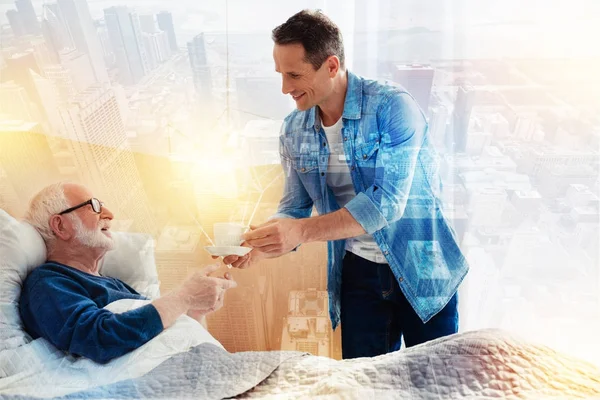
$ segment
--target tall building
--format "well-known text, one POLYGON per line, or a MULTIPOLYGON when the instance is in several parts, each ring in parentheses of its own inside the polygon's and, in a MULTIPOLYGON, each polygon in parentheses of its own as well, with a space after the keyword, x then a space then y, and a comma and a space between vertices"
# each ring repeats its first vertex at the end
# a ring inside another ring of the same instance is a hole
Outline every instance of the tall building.
POLYGON ((70 35, 77 50, 86 55, 89 59, 96 82, 101 83, 105 83, 109 82, 109 78, 103 56, 101 45, 96 32, 96 28, 92 19, 87 2, 86 0, 57 0, 60 9, 70 33, 70 35))
POLYGON ((526 141, 532 141, 535 137, 538 130, 537 113, 533 112, 521 112, 516 114, 517 116, 514 131, 514 136, 519 139, 526 141))
POLYGON ((55 63, 59 63, 59 52, 65 48, 71 46, 70 36, 61 18, 60 11, 56 4, 44 4, 42 11, 42 18, 41 23, 42 33, 48 45, 54 59, 56 60, 55 63))
POLYGON ((188 50, 190 63, 192 71, 192 76, 197 97, 200 108, 200 114, 205 115, 211 115, 212 105, 212 80, 210 66, 209 68, 207 57, 204 32, 192 38, 192 41, 188 42, 188 50))
POLYGON ((29 34, 36 35, 40 33, 40 25, 37 18, 35 10, 32 4, 31 0, 15 0, 15 4, 17 9, 24 28, 25 32, 29 34))
POLYGON ((110 37, 106 25, 102 25, 97 27, 97 33, 102 49, 103 55, 106 65, 110 68, 114 67, 116 61, 114 53, 112 49, 112 46, 110 42, 110 37))
POLYGON ((62 61, 61 65, 70 72, 72 79, 74 91, 77 93, 85 90, 89 87, 94 85, 96 80, 93 70, 91 66, 89 57, 77 50, 65 50, 60 53, 60 56, 62 61))
POLYGON ((503 115, 499 113, 495 113, 490 116, 489 121, 490 124, 488 129, 492 134, 495 139, 506 138, 509 134, 509 123, 503 115))
POLYGON ((160 32, 148 33, 142 33, 143 37, 143 41, 147 56, 150 69, 154 69, 161 63, 165 61, 170 57, 171 51, 168 42, 167 34, 161 31, 160 32))
POLYGON ((440 105, 432 108, 430 117, 429 124, 431 135, 434 141, 438 145, 443 145, 445 142, 445 137, 447 130, 449 114, 448 111, 448 106, 440 105))
POLYGON ((281 350, 309 352, 313 355, 331 358, 333 356, 332 333, 333 333, 329 316, 328 296, 327 291, 317 291, 315 288, 302 291, 290 291, 288 299, 288 315, 283 329, 281 343, 281 350))
POLYGON ((153 14, 141 14, 139 15, 140 25, 141 31, 145 33, 153 33, 157 31, 155 22, 153 14))
POLYGON ((58 64, 60 61, 58 51, 62 48, 58 42, 56 38, 49 22, 43 14, 41 24, 42 34, 46 43, 53 64, 58 64))
POLYGON ((63 65, 56 65, 52 66, 44 67, 44 73, 47 78, 52 81, 56 89, 59 103, 67 102, 75 96, 77 92, 73 81, 73 77, 70 70, 66 69, 63 65))
POLYGON ((163 11, 156 15, 156 18, 158 23, 158 27, 163 31, 167 33, 169 44, 173 53, 179 50, 177 45, 173 22, 172 16, 171 12, 163 11))
POLYGON ((225 306, 220 310, 208 316, 208 324, 212 333, 223 345, 229 352, 250 351, 263 351, 268 349, 267 332, 264 304, 258 286, 246 283, 241 284, 238 279, 239 287, 235 290, 229 291, 225 298, 225 306))
POLYGON ((16 208, 13 212, 15 216, 22 216, 26 209, 29 199, 44 186, 61 179, 46 137, 39 124, 20 120, 11 120, 0 116, 0 167, 3 171, 5 184, 9 184, 12 189, 13 197, 17 197, 20 203, 11 205, 16 208))
POLYGON ((392 78, 395 82, 403 86, 415 99, 425 114, 428 115, 429 104, 434 75, 434 70, 431 66, 416 64, 410 64, 406 65, 397 65, 393 73, 392 78))
POLYGON ((157 235, 156 226, 133 156, 128 146, 126 134, 117 96, 112 88, 103 86, 92 86, 77 96, 68 106, 64 107, 61 114, 66 130, 63 136, 65 140, 63 145, 70 157, 64 157, 62 167, 66 169, 70 167, 78 171, 82 182, 86 182, 96 192, 103 197, 114 213, 117 220, 128 222, 132 230, 157 235))
POLYGON ((452 142, 451 142, 450 146, 453 151, 461 153, 465 152, 467 148, 468 132, 471 114, 474 102, 474 97, 475 93, 469 86, 460 86, 458 89, 452 117, 452 126, 450 138, 452 142))
MULTIPOLYGON (((122 151, 127 145, 124 126, 118 104, 112 88, 98 86, 93 86, 82 92, 65 107, 62 114, 67 130, 65 138, 88 145, 93 159, 89 160, 89 166, 98 166, 102 169, 112 162, 115 156, 115 151, 122 151)), ((99 181, 98 176, 94 176, 94 181, 99 181)))
POLYGON ((151 71, 157 68, 159 63, 158 58, 157 50, 155 46, 154 46, 152 34, 147 33, 143 32, 142 35, 143 39, 143 43, 147 56, 148 64, 151 71))
POLYGON ((56 64, 57 60, 56 54, 53 54, 51 48, 43 37, 29 35, 24 38, 26 38, 26 45, 28 48, 24 52, 32 53, 39 67, 43 67, 46 65, 56 64))
POLYGON ((105 9, 104 12, 107 29, 119 72, 119 81, 124 85, 132 85, 138 83, 145 75, 150 70, 143 42, 139 24, 139 20, 136 13, 126 7, 120 6, 105 9))
POLYGON ((40 107, 45 118, 43 121, 42 120, 45 133, 49 135, 58 135, 62 129, 62 124, 58 109, 58 105, 59 97, 55 86, 52 81, 32 71, 30 71, 31 76, 34 87, 41 100, 40 107))
POLYGON ((2 116, 7 119, 14 120, 35 121, 40 119, 41 117, 36 106, 32 103, 28 94, 24 87, 17 85, 13 80, 0 84, 0 108, 2 111, 2 116))
POLYGON ((72 48, 75 47, 70 34, 68 25, 58 4, 56 3, 45 3, 43 6, 43 15, 47 10, 52 14, 48 16, 51 19, 56 19, 56 22, 60 25, 57 28, 59 31, 64 47, 72 48))
POLYGON ((11 57, 6 59, 6 64, 7 66, 3 72, 3 80, 6 79, 7 81, 12 80, 17 85, 23 87, 26 91, 30 100, 34 103, 36 107, 41 107, 42 101, 34 83, 31 73, 42 74, 41 69, 33 53, 29 52, 30 53, 16 53, 11 57))
POLYGON ((143 42, 142 37, 142 33, 139 18, 136 12, 132 10, 130 14, 131 21, 133 29, 137 43, 138 49, 142 63, 143 70, 145 75, 150 72, 150 68, 145 48, 143 42))
POLYGON ((3 76, 1 80, 20 80, 27 70, 31 69, 37 73, 41 73, 40 63, 32 50, 24 52, 18 52, 13 54, 5 60, 7 71, 3 71, 8 75, 3 76))
POLYGON ((23 25, 20 14, 17 10, 9 10, 6 12, 6 16, 11 27, 12 33, 13 31, 14 36, 21 36, 27 33, 23 25))
POLYGON ((169 44, 168 35, 164 32, 159 31, 153 34, 154 40, 155 45, 157 49, 159 63, 165 62, 170 58, 172 54, 172 50, 169 44))

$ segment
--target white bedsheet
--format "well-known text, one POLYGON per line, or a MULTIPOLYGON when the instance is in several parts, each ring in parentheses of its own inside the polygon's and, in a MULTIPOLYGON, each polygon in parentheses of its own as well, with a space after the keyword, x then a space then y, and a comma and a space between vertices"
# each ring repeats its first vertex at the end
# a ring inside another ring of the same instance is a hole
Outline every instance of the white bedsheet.
MULTIPOLYGON (((124 380, 142 376, 173 355, 185 352, 201 343, 210 343, 223 347, 199 322, 183 314, 175 324, 144 345, 128 354, 102 365, 85 358, 76 358, 59 351, 44 339, 40 338, 15 350, 12 354, 13 362, 25 363, 29 366, 26 371, 0 380, 0 395, 13 395, 47 397, 63 396, 75 392, 124 380)), ((113 302, 105 308, 118 314, 148 304, 150 300, 137 300, 125 299, 113 302)), ((8 358, 1 362, 12 362, 8 358)))

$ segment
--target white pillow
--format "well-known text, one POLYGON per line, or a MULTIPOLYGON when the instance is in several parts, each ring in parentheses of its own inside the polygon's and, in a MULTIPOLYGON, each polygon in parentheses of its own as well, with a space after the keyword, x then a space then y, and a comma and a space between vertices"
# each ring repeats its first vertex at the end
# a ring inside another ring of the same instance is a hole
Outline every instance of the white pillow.
MULTIPOLYGON (((23 221, 18 221, 0 208, 0 352, 9 349, 14 349, 30 342, 31 338, 24 330, 18 310, 18 305, 22 284, 29 272, 44 262, 46 258, 46 249, 41 235, 30 225, 23 221)), ((113 236, 115 240, 115 250, 108 252, 100 269, 101 274, 120 279, 142 294, 152 299, 159 296, 159 284, 157 271, 155 263, 153 240, 149 235, 135 233, 113 232, 113 236)))
POLYGON ((116 232, 112 232, 112 236, 115 242, 115 248, 107 253, 101 262, 101 264, 99 272, 103 275, 119 279, 129 285, 139 293, 150 299, 154 299, 160 296, 158 275, 154 253, 154 241, 150 235, 138 233, 116 232))
POLYGON ((46 257, 46 249, 42 238, 32 226, 24 222, 18 221, 0 209, 0 351, 17 347, 30 342, 31 338, 23 329, 18 310, 18 301, 21 291, 22 283, 31 270, 43 263, 46 257))

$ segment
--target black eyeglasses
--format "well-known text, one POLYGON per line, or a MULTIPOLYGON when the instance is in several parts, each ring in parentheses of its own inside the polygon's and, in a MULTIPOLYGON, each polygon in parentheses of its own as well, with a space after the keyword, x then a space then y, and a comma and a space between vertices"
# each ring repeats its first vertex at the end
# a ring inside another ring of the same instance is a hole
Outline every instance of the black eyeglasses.
POLYGON ((68 213, 85 206, 89 204, 91 205, 94 212, 98 214, 101 213, 104 203, 99 200, 96 198, 91 198, 91 199, 87 201, 58 213, 58 215, 62 215, 68 213))

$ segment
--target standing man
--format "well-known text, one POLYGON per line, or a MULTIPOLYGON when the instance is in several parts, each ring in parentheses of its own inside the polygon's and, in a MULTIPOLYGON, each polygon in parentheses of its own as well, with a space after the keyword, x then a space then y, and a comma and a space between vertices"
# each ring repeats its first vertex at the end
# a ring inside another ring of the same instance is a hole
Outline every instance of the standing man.
POLYGON ((261 259, 281 256, 308 242, 328 240, 328 286, 331 321, 334 329, 341 321, 343 358, 374 356, 398 350, 403 336, 407 347, 458 332, 457 290, 469 268, 459 248, 455 234, 442 210, 439 159, 430 142, 426 119, 413 97, 402 88, 359 77, 346 69, 342 38, 339 28, 323 13, 305 10, 298 13, 273 30, 275 68, 282 76, 282 92, 292 96, 298 107, 284 121, 280 138, 281 161, 286 175, 284 191, 277 213, 270 221, 244 235, 246 243, 254 249, 244 257, 229 256, 223 261, 239 268, 245 268, 261 259), (320 216, 310 217, 314 205, 320 216))

